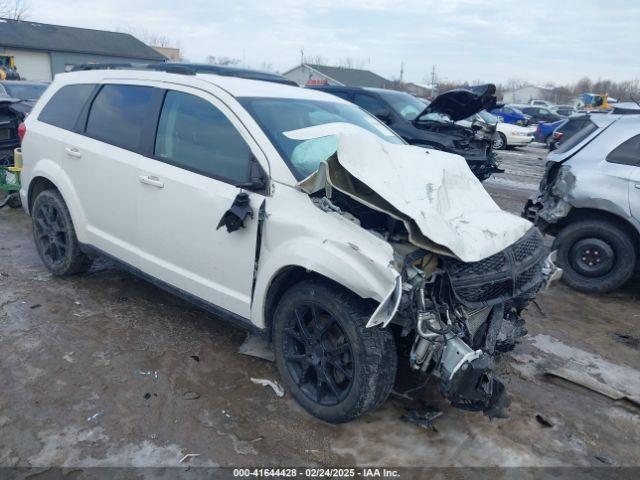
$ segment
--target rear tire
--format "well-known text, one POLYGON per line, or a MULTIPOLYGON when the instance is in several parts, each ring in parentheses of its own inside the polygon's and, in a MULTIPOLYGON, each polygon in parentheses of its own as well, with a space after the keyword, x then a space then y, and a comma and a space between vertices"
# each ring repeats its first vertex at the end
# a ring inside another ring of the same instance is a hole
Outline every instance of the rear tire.
POLYGON ((340 423, 350 421, 379 406, 386 400, 394 384, 397 367, 397 358, 395 340, 389 330, 376 327, 365 328, 372 311, 364 301, 349 292, 326 281, 318 280, 308 280, 300 283, 290 289, 284 294, 275 311, 273 325, 273 336, 276 361, 283 383, 303 408, 316 417, 330 423, 340 423))
POLYGON ((604 293, 618 289, 628 281, 634 273, 637 260, 637 248, 632 237, 623 229, 611 222, 599 220, 587 220, 572 223, 562 229, 555 238, 553 249, 558 250, 558 264, 563 270, 563 279, 566 284, 577 290, 588 293, 604 293))
POLYGON ((85 272, 91 266, 91 259, 80 250, 73 223, 66 205, 59 192, 55 190, 46 190, 39 193, 34 201, 31 213, 34 238, 37 250, 45 266, 55 275, 64 276, 85 272))

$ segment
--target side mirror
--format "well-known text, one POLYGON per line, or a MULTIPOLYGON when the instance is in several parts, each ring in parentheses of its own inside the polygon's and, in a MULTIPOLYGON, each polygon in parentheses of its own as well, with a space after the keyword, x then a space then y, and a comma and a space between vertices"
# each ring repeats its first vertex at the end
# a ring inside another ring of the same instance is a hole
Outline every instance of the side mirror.
POLYGON ((248 176, 248 181, 236 185, 237 187, 253 191, 258 191, 258 192, 266 190, 268 179, 267 175, 255 157, 251 154, 248 176))
POLYGON ((388 110, 379 110, 373 115, 383 122, 388 125, 392 123, 392 116, 390 111, 388 110))

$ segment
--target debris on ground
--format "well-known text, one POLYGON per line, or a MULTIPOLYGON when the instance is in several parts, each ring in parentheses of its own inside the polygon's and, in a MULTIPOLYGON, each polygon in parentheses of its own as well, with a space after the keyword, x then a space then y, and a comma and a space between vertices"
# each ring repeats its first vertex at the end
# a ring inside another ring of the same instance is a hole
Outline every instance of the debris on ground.
POLYGON ((614 333, 614 339, 624 344, 629 347, 636 349, 640 349, 640 336, 636 336, 628 333, 614 333))
POLYGON ((407 414, 403 415, 401 418, 404 422, 412 423, 421 428, 427 429, 434 432, 438 432, 438 431, 433 422, 438 418, 443 415, 443 412, 429 405, 423 403, 422 407, 417 409, 409 409, 407 414))
POLYGON ((42 306, 41 305, 41 304, 33 304, 35 305, 31 305, 30 308, 32 309, 36 309, 42 306))
POLYGON ((192 391, 187 391, 183 393, 183 398, 186 400, 195 400, 200 398, 200 394, 196 392, 192 391))
POLYGON ((147 400, 151 398, 151 394, 150 393, 146 393, 143 398, 147 400))
POLYGON ((147 371, 135 370, 134 373, 138 375, 147 376, 153 377, 155 381, 159 381, 159 375, 158 371, 147 371))
POLYGON ((259 335, 249 333, 237 351, 241 354, 263 359, 271 362, 275 362, 275 357, 272 345, 263 337, 259 335))
POLYGON ((195 454, 191 453, 185 455, 180 459, 178 463, 182 463, 192 458, 194 458, 200 456, 200 454, 195 454))
POLYGON ((266 379, 255 378, 251 378, 251 381, 255 384, 271 387, 275 393, 279 397, 283 397, 285 393, 283 388, 281 385, 274 381, 266 379))
POLYGON ((640 407, 640 397, 613 387, 601 380, 596 378, 588 373, 580 370, 576 363, 573 368, 571 366, 567 366, 556 369, 545 371, 546 375, 557 377, 588 389, 617 401, 622 400, 626 400, 640 407))
POLYGON ((200 362, 200 357, 197 355, 193 355, 189 357, 194 360, 196 362, 200 362))
POLYGON ((547 419, 540 414, 536 414, 535 417, 536 420, 542 427, 547 428, 551 428, 554 426, 552 422, 547 419))
POLYGON ((103 411, 102 410, 87 418, 87 421, 94 421, 105 412, 103 411))
POLYGON ((605 456, 601 455, 595 455, 594 457, 599 461, 602 463, 609 465, 613 465, 613 461, 609 458, 605 456))

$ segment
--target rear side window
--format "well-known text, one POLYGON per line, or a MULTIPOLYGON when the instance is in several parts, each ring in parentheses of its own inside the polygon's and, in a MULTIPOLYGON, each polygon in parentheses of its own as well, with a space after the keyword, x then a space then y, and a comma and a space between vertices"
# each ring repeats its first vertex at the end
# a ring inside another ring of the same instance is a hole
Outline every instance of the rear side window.
POLYGON ((166 96, 159 121, 155 145, 155 156, 179 167, 211 177, 227 180, 234 184, 246 182, 248 178, 251 155, 250 149, 240 134, 223 113, 210 103, 199 97, 181 92, 169 91, 166 96))
POLYGON ((579 119, 575 120, 570 120, 557 130, 563 133, 563 137, 560 142, 560 145, 554 153, 562 153, 570 150, 578 145, 598 129, 596 125, 588 119, 579 119), (575 131, 573 127, 577 127, 575 131))
POLYGON ((640 135, 636 135, 623 143, 610 152, 606 159, 607 162, 620 164, 637 166, 640 165, 640 135))
POLYGON ((154 111, 155 97, 154 88, 150 87, 125 85, 105 85, 100 91, 94 100, 88 118, 86 130, 87 135, 115 146, 136 152, 141 148, 142 133, 145 127, 145 122, 154 111))
POLYGON ((89 99, 96 85, 94 84, 76 84, 64 86, 54 94, 42 110, 38 118, 39 121, 61 128, 68 130, 73 130, 77 120, 84 106, 89 99))

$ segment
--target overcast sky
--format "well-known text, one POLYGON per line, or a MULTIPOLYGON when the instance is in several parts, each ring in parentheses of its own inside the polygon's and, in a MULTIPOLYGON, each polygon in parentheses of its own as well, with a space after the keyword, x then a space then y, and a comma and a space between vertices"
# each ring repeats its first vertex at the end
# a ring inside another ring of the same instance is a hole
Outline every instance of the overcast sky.
POLYGON ((495 0, 289 0, 29 0, 29 19, 40 22, 99 29, 146 31, 171 38, 178 42, 186 58, 191 61, 203 61, 208 55, 240 58, 250 67, 259 67, 266 63, 281 72, 299 64, 301 48, 309 56, 323 56, 333 65, 345 58, 354 59, 387 78, 399 78, 400 64, 404 60, 405 80, 420 82, 427 79, 434 63, 439 77, 453 81, 480 81, 503 82, 511 78, 525 79, 534 83, 553 82, 557 84, 572 82, 584 76, 622 80, 640 78, 640 0, 555 0, 517 1, 495 0))

